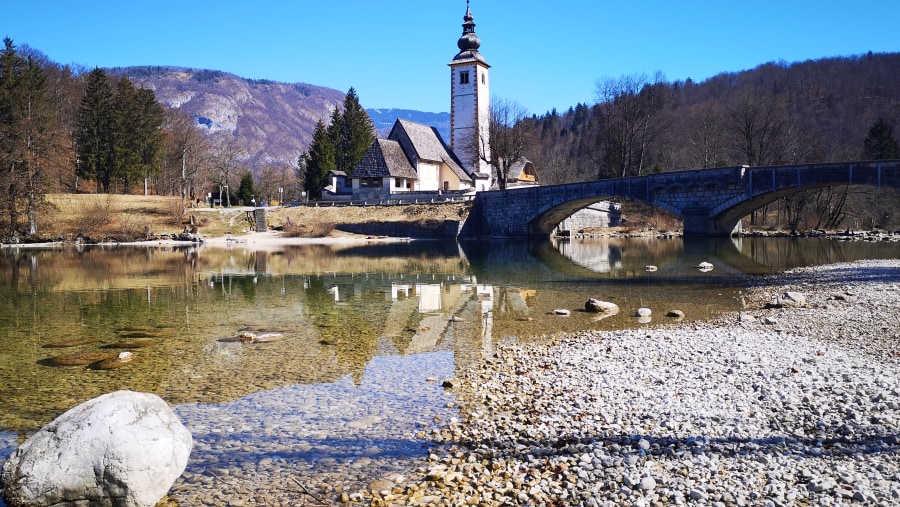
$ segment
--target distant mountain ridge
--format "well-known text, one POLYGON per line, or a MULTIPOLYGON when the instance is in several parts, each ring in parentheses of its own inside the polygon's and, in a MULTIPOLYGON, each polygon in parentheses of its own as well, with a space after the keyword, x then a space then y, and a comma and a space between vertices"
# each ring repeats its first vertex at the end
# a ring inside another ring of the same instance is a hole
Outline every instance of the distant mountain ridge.
POLYGON ((445 142, 449 143, 450 123, 450 114, 446 112, 436 113, 404 109, 387 109, 380 108, 376 109, 366 109, 375 126, 376 129, 381 137, 387 137, 396 120, 403 119, 431 126, 436 128, 445 142))
MULTIPOLYGON (((110 76, 127 76, 135 85, 152 90, 158 101, 166 106, 183 110, 192 116, 201 130, 217 141, 232 140, 245 151, 238 160, 255 170, 268 165, 283 166, 296 166, 299 154, 307 150, 317 123, 320 119, 328 122, 334 109, 342 105, 346 93, 326 87, 303 83, 282 83, 269 80, 243 78, 223 71, 166 66, 138 66, 105 69, 110 76)), ((402 118, 436 127, 447 142, 449 138, 449 113, 430 113, 410 110, 383 108, 367 110, 380 136, 387 136, 396 119, 402 118)))

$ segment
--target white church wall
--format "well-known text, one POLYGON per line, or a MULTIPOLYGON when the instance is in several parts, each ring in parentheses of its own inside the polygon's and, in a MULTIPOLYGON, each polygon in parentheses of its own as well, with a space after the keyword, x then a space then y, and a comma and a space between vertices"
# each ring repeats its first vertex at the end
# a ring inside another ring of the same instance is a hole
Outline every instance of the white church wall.
POLYGON ((440 181, 440 169, 437 164, 429 162, 424 162, 420 160, 417 169, 419 180, 418 190, 425 191, 435 191, 439 189, 440 181))

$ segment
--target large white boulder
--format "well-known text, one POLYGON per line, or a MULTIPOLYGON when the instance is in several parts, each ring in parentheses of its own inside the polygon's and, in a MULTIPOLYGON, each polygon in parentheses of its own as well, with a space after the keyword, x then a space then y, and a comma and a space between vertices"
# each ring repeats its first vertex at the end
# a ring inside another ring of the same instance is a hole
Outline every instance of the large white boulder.
POLYGON ((156 395, 129 391, 116 391, 90 400, 69 410, 26 440, 4 464, 0 476, 0 492, 10 507, 67 505, 90 506, 154 506, 168 491, 185 469, 192 446, 192 436, 167 403, 156 395))

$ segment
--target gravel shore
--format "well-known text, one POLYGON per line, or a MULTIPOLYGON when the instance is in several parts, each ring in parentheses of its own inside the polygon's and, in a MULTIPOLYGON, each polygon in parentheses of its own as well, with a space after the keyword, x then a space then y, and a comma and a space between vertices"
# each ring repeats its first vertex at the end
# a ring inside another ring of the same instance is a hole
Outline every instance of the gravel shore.
POLYGON ((797 270, 774 277, 748 293, 747 310, 707 323, 614 332, 586 332, 554 338, 550 344, 504 346, 480 368, 452 381, 463 416, 431 435, 440 445, 433 450, 430 460, 401 484, 381 481, 370 491, 346 499, 378 505, 749 505, 900 505, 900 361, 900 260, 859 262, 797 270), (806 308, 764 308, 774 297, 789 290, 806 296, 806 308))
MULTIPOLYGON (((220 407, 206 414, 204 407, 181 407, 181 415, 191 421, 197 451, 192 465, 170 494, 179 505, 498 505, 660 506, 665 505, 753 506, 831 505, 900 505, 900 260, 866 261, 795 270, 768 278, 746 292, 745 310, 706 323, 689 322, 621 331, 590 331, 548 337, 539 343, 498 345, 493 356, 432 394, 436 398, 422 403, 436 411, 409 417, 409 427, 400 426, 387 401, 374 399, 374 407, 338 400, 340 392, 355 393, 359 387, 333 386, 327 391, 287 388, 241 400, 239 407, 220 407), (254 426, 259 404, 271 405, 263 440, 244 442, 241 428, 254 426), (349 420, 346 430, 317 439, 317 419, 349 420), (786 291, 805 296, 805 307, 772 307, 771 302, 786 291), (235 463, 219 462, 219 448, 240 450, 235 463), (413 449, 431 442, 430 456, 424 458, 413 449), (231 428, 218 435, 213 428, 222 424, 231 428)), ((434 370, 443 361, 438 353, 420 365, 422 372, 402 372, 385 364, 386 382, 400 392, 427 375, 452 376, 452 368, 434 370)))

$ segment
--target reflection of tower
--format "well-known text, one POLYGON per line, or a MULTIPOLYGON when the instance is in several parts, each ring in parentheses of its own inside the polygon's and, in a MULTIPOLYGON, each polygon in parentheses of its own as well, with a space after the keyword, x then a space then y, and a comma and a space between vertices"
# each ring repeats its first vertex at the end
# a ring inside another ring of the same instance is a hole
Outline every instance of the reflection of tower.
POLYGON ((467 9, 464 19, 462 36, 458 40, 459 52, 450 63, 451 71, 451 93, 450 146, 469 173, 477 172, 490 174, 490 167, 486 161, 490 160, 489 129, 489 89, 488 72, 489 66, 478 50, 481 42, 474 32, 475 24, 467 1, 467 9))
POLYGON ((479 285, 476 290, 478 297, 481 302, 482 325, 481 334, 481 351, 483 359, 493 355, 493 320, 494 298, 494 288, 490 285, 479 285))

